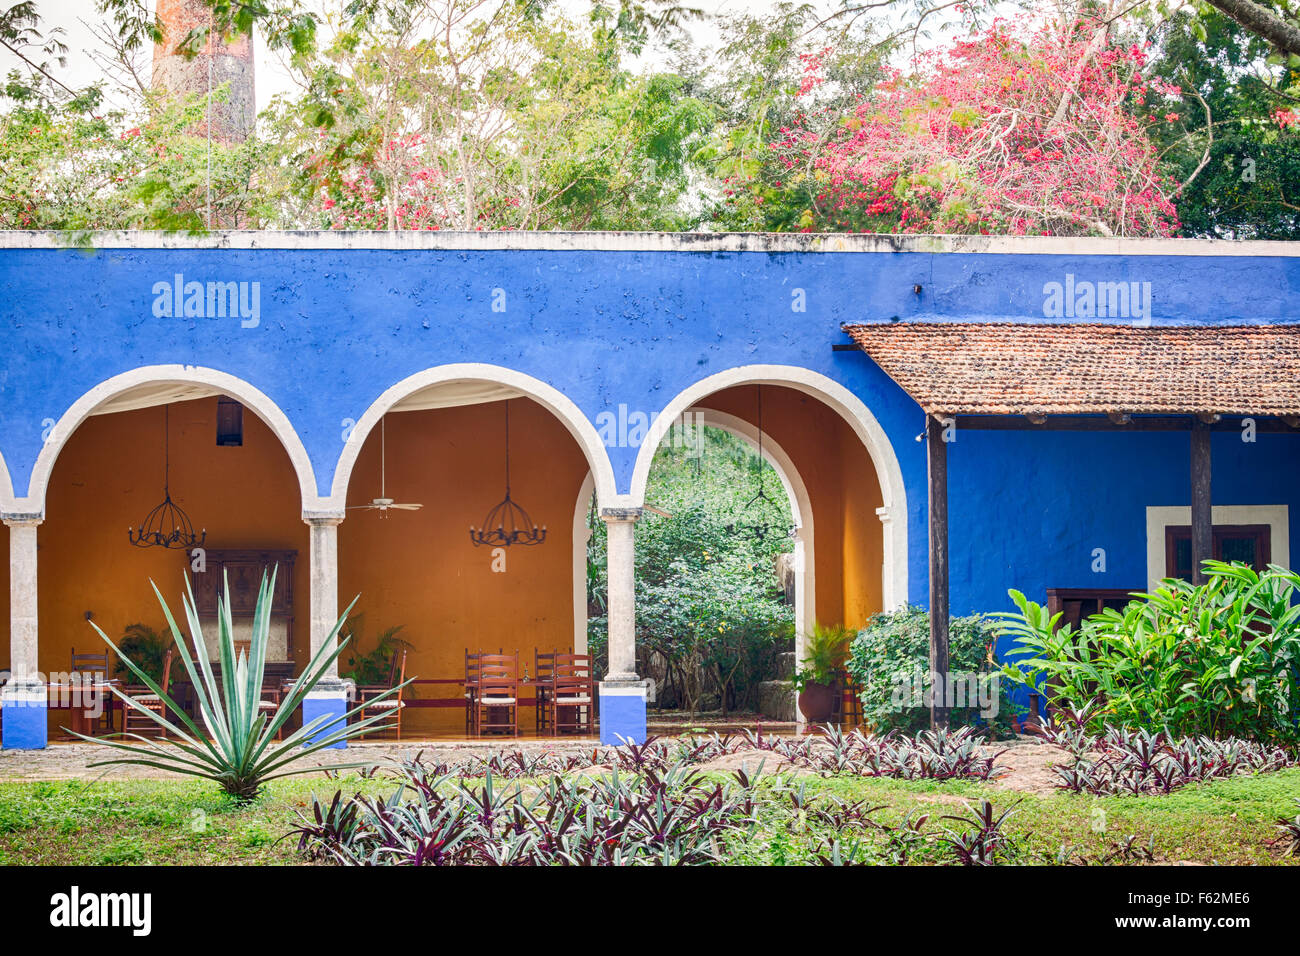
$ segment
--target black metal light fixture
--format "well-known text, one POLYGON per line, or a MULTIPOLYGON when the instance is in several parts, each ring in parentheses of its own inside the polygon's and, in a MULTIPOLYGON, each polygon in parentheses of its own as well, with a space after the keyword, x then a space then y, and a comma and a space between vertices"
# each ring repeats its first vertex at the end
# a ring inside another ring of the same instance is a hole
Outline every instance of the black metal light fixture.
POLYGON ((174 548, 186 550, 202 547, 206 538, 206 529, 197 535, 187 513, 172 501, 169 492, 169 407, 164 405, 164 500, 149 512, 138 531, 128 527, 128 537, 131 544, 141 548, 151 547, 174 548))
POLYGON ((766 494, 765 476, 766 472, 763 450, 763 425, 762 384, 757 386, 757 412, 759 487, 758 493, 746 503, 742 511, 747 514, 752 513, 752 520, 730 525, 728 531, 746 536, 757 542, 762 542, 772 537, 793 537, 796 531, 793 527, 780 525, 772 520, 773 514, 779 514, 781 509, 778 503, 766 494))
POLYGON ((471 527, 469 532, 473 546, 506 547, 517 544, 527 546, 541 544, 545 539, 547 530, 545 526, 539 528, 524 509, 511 499, 510 484, 509 432, 509 400, 505 400, 505 466, 506 490, 504 499, 489 511, 480 528, 471 527))

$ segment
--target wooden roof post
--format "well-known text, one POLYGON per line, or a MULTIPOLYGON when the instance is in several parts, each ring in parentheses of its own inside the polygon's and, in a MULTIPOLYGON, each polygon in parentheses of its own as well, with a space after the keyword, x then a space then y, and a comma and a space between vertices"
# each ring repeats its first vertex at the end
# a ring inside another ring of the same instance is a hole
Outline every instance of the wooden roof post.
POLYGON ((1205 580, 1203 562, 1213 557, 1212 506, 1211 501, 1211 431, 1209 422, 1201 415, 1193 418, 1191 437, 1191 522, 1192 580, 1194 584, 1203 584, 1205 580))
POLYGON ((940 416, 927 415, 926 430, 928 458, 929 573, 931 704, 931 727, 948 727, 949 713, 947 703, 949 627, 949 578, 947 456, 944 419, 940 416))

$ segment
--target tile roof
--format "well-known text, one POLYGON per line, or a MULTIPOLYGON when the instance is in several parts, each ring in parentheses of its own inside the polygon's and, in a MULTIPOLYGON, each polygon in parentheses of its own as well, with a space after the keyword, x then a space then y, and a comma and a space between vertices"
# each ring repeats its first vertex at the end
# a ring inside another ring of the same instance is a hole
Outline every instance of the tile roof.
POLYGON ((1300 415, 1300 325, 1139 327, 1101 324, 905 323, 844 325, 844 331, 928 413, 967 414, 1094 414, 1098 413, 1300 415))

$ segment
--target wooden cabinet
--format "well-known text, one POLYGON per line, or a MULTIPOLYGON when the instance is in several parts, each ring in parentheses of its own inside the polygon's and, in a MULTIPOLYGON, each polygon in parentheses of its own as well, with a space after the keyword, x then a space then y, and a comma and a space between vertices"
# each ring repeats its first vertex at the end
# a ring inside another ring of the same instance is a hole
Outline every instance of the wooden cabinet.
POLYGON ((297 552, 292 550, 210 549, 206 551, 206 571, 192 575, 196 605, 201 618, 213 618, 217 613, 217 599, 228 581, 232 613, 237 628, 250 620, 255 608, 263 574, 276 567, 276 578, 272 601, 272 624, 282 627, 285 635, 283 648, 277 648, 278 653, 283 653, 285 660, 293 661, 293 628, 294 610, 293 575, 297 552))

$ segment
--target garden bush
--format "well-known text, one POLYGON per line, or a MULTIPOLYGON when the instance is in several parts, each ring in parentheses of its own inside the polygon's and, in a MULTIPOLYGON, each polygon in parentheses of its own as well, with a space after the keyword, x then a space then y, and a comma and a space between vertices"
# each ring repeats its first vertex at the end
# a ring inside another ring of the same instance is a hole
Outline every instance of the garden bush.
POLYGON ((1108 725, 1132 729, 1164 730, 1176 737, 1198 736, 1293 742, 1300 740, 1296 714, 1300 706, 1300 607, 1297 603, 1300 574, 1274 565, 1260 573, 1243 564, 1206 561, 1207 582, 1199 586, 1169 578, 1151 595, 1139 595, 1121 610, 1109 609, 1085 619, 1076 630, 1016 590, 1009 593, 1019 610, 1000 615, 999 633, 1016 638, 1016 651, 1004 671, 1010 679, 1042 690, 1053 708, 1089 712, 1088 730, 1099 734, 1108 725))
MULTIPOLYGON (((879 732, 896 730, 911 734, 929 726, 930 712, 916 693, 910 693, 929 672, 929 618, 927 610, 909 605, 897 611, 873 615, 851 644, 847 669, 860 689, 863 721, 879 732), (900 689, 906 699, 900 701, 900 689)), ((980 715, 978 706, 952 707, 950 719, 953 726, 987 724, 997 735, 1009 734, 1016 710, 1007 692, 1011 683, 999 675, 992 656, 997 622, 982 614, 950 619, 949 632, 950 673, 977 674, 997 687, 997 713, 985 718, 980 715)))

